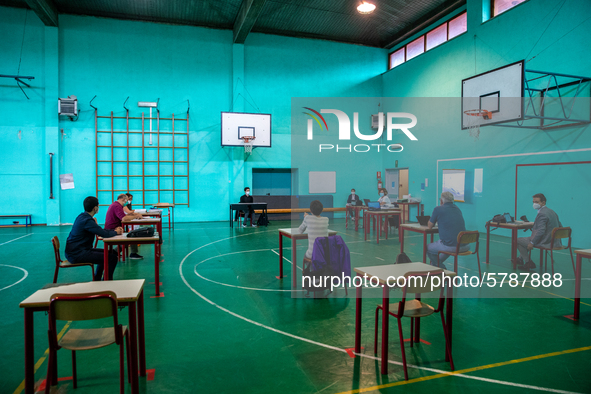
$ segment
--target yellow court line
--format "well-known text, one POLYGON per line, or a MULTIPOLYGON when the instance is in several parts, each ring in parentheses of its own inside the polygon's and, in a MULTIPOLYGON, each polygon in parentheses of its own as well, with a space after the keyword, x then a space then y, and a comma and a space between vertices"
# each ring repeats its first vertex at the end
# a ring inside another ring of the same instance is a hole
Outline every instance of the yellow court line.
POLYGON ((442 373, 434 375, 417 378, 406 381, 400 381, 382 385, 352 390, 339 393, 337 394, 352 394, 361 393, 378 390, 391 387, 404 385, 418 382, 431 380, 449 376, 468 373, 476 371, 494 368, 507 365, 546 358, 561 355, 591 350, 591 346, 584 347, 549 353, 545 354, 518 359, 475 367, 465 369, 446 373, 442 373))
MULTIPOLYGON (((35 374, 47 357, 49 353, 49 349, 47 348, 44 353, 42 357, 38 360, 34 367, 34 372, 35 374)), ((23 380, 16 389, 13 393, 14 394, 20 394, 24 389, 25 385, 25 381, 23 380)), ((71 323, 69 320, 60 332, 57 337, 58 341, 59 341, 71 323)))

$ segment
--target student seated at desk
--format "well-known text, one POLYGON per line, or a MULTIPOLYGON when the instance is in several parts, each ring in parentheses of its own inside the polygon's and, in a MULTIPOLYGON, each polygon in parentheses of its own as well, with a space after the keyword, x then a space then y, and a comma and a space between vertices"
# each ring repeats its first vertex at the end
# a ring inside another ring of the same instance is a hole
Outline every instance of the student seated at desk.
POLYGON ((317 200, 311 201, 310 208, 312 215, 304 214, 304 219, 302 223, 299 227, 300 232, 303 233, 307 230, 308 238, 308 248, 305 254, 305 258, 311 259, 313 250, 314 243, 317 237, 328 237, 329 218, 320 216, 323 210, 323 204, 317 200))
MULTIPOLYGON (((251 206, 247 206, 246 209, 248 213, 244 210, 239 211, 245 214, 245 219, 242 226, 246 228, 246 217, 250 218, 250 223, 252 227, 257 227, 255 223, 253 221, 254 215, 254 211, 251 206)), ((240 203, 253 203, 254 201, 252 196, 250 196, 250 188, 245 186, 244 190, 245 194, 244 195, 240 197, 240 203)))
POLYGON ((347 214, 352 217, 354 217, 353 211, 354 210, 348 207, 359 205, 361 205, 359 203, 363 200, 359 197, 361 196, 356 195, 356 191, 354 188, 350 190, 352 191, 348 197, 346 205, 347 205, 347 214))
MULTIPOLYGON (((111 230, 122 226, 122 221, 137 219, 142 219, 143 217, 141 214, 132 212, 128 214, 125 213, 123 206, 127 205, 128 197, 126 194, 120 194, 117 198, 117 200, 110 205, 107 211, 105 222, 105 230, 111 230)), ((131 244, 130 247, 130 259, 142 259, 143 257, 138 254, 138 245, 131 244)))
POLYGON ((378 191, 380 197, 378 200, 379 204, 380 202, 380 207, 389 207, 391 206, 391 202, 388 196, 388 192, 387 189, 383 188, 379 188, 378 191))
MULTIPOLYGON (((556 227, 562 227, 557 214, 551 209, 546 206, 546 198, 544 194, 538 193, 533 196, 533 207, 537 212, 532 229, 532 235, 528 237, 519 237, 517 240, 517 245, 520 255, 517 268, 521 270, 528 271, 536 267, 535 263, 531 261, 529 253, 536 246, 540 246, 549 248, 553 229, 556 227), (527 259, 527 263, 523 262, 527 259)), ((560 239, 556 239, 553 247, 558 247, 562 245, 560 239)))
POLYGON ((126 203, 123 207, 124 212, 127 214, 129 214, 134 213, 134 209, 133 211, 132 206, 133 195, 129 193, 126 193, 127 198, 127 202, 126 203))
MULTIPOLYGON (((460 232, 466 230, 465 224, 461 210, 454 204, 454 197, 452 193, 446 191, 441 194, 440 201, 440 206, 435 207, 430 217, 427 228, 431 229, 438 223, 439 241, 428 244, 427 251, 431 265, 438 266, 438 253, 439 255, 439 266, 444 269, 447 269, 443 263, 450 255, 444 254, 439 254, 440 251, 444 251, 455 252, 457 245, 457 237, 460 232)), ((464 252, 469 250, 469 244, 460 247, 460 252, 464 252)))
MULTIPOLYGON (((122 233, 123 231, 122 227, 117 227, 112 230, 103 230, 96 222, 94 217, 99 209, 99 202, 96 197, 90 196, 84 200, 84 212, 79 215, 76 219, 66 242, 65 255, 68 261, 75 263, 91 263, 97 265, 96 271, 94 277, 95 282, 102 279, 104 267, 104 250, 92 248, 93 243, 96 235, 105 238, 109 238, 122 233)), ((116 267, 118 258, 116 250, 111 250, 108 257, 109 261, 109 278, 113 278, 113 273, 116 267)))

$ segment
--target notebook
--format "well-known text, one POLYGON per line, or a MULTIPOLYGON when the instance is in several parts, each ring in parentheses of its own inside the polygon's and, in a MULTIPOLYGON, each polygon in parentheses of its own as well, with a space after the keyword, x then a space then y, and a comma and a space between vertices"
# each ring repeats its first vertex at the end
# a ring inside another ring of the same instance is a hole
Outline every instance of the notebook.
POLYGON ((420 215, 418 216, 416 216, 416 217, 418 221, 421 226, 427 226, 430 218, 430 216, 420 215))

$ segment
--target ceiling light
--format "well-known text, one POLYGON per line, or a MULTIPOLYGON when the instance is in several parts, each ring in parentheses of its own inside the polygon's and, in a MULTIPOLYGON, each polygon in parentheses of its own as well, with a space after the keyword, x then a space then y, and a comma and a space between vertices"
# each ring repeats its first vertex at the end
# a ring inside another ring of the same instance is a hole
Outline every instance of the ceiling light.
POLYGON ((362 14, 368 14, 372 13, 375 9, 376 7, 374 4, 363 1, 357 8, 358 12, 362 14))

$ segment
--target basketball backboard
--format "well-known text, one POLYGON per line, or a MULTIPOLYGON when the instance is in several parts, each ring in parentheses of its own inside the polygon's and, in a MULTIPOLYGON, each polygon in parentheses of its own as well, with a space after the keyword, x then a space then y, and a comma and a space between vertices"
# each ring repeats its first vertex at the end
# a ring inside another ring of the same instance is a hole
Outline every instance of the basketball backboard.
POLYGON ((229 112, 221 112, 221 146, 233 146, 240 147, 244 146, 243 137, 255 137, 252 141, 253 147, 271 147, 271 114, 265 114, 241 113, 229 112))

